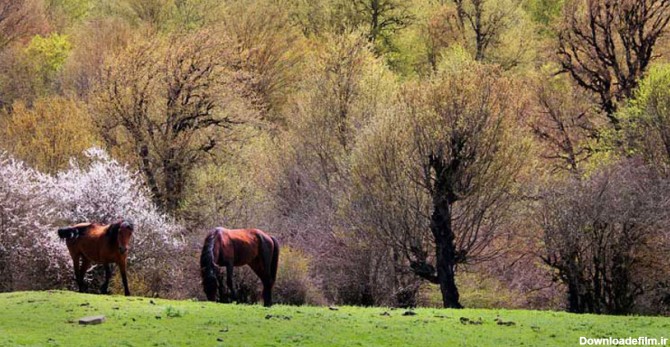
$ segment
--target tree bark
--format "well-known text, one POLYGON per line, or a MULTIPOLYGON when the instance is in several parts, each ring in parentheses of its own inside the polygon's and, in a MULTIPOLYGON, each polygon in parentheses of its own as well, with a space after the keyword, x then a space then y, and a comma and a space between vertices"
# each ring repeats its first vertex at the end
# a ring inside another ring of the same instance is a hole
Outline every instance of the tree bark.
POLYGON ((159 207, 163 207, 163 197, 158 186, 151 164, 148 147, 146 144, 141 144, 139 147, 138 154, 140 158, 140 167, 146 179, 147 184, 149 187, 152 195, 151 197, 153 202, 159 207))
POLYGON ((183 164, 179 163, 174 152, 175 151, 170 151, 168 157, 163 163, 164 169, 165 191, 165 207, 167 211, 176 211, 183 198, 183 190, 185 181, 183 164))
POLYGON ((455 279, 456 254, 455 241, 455 236, 452 228, 451 201, 449 198, 449 182, 442 168, 436 168, 437 176, 433 193, 433 209, 430 227, 435 240, 437 279, 440 286, 444 308, 463 308, 459 301, 459 294, 455 279))

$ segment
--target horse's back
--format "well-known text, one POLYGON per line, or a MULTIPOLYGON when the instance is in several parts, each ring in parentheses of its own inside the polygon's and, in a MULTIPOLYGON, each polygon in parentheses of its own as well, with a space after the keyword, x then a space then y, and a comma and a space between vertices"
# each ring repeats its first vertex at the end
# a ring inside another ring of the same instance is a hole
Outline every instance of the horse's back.
POLYGON ((107 254, 107 243, 104 239, 105 234, 109 225, 103 225, 95 223, 82 223, 72 227, 84 227, 87 229, 77 237, 72 239, 67 239, 66 244, 71 253, 73 252, 81 254, 94 263, 104 263, 116 260, 107 254))
POLYGON ((250 263, 257 258, 258 258, 263 248, 263 242, 268 242, 272 245, 272 237, 260 229, 232 229, 218 228, 214 231, 220 231, 222 240, 223 256, 229 261, 234 258, 234 266, 240 266, 245 265, 250 263))

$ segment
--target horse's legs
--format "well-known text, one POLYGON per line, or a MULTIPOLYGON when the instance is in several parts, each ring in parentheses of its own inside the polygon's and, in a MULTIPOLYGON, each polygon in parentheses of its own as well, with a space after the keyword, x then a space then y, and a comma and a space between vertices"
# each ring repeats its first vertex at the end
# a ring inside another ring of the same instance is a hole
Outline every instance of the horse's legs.
POLYGON ((263 288, 263 293, 264 307, 268 307, 272 306, 272 288, 273 286, 271 282, 266 280, 262 280, 263 288))
POLYGON ((263 296, 264 306, 268 307, 272 306, 272 293, 271 295, 273 284, 272 279, 270 274, 270 270, 266 271, 262 262, 257 260, 251 263, 250 266, 254 272, 258 276, 262 283, 263 287, 263 296))
POLYGON ((127 278, 126 271, 126 261, 125 259, 117 263, 118 266, 121 273, 125 296, 130 296, 130 291, 129 291, 127 278))
POLYGON ((233 266, 230 262, 226 264, 227 285, 230 291, 231 295, 231 300, 237 302, 237 300, 234 287, 233 286, 233 266))
POLYGON ((217 272, 217 280, 219 296, 219 302, 223 303, 224 301, 224 288, 223 275, 222 277, 221 273, 217 272))
POLYGON ((79 291, 82 292, 82 285, 80 279, 80 255, 71 253, 71 256, 73 261, 73 265, 75 276, 75 280, 76 280, 79 291))
POLYGON ((109 283, 112 273, 110 264, 105 264, 103 265, 105 272, 105 281, 102 286, 101 289, 101 293, 104 294, 108 294, 108 289, 109 283))
POLYGON ((80 289, 80 292, 86 292, 87 290, 87 285, 85 281, 85 277, 86 273, 90 267, 91 263, 89 259, 82 255, 81 258, 82 259, 81 264, 79 271, 78 281, 80 289))

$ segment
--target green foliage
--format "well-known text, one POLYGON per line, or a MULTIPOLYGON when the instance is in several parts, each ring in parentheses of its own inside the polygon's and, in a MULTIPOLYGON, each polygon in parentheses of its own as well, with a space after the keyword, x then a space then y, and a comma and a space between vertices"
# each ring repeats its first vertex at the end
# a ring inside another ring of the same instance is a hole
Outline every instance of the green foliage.
POLYGON ((94 7, 96 0, 46 0, 46 6, 50 15, 51 21, 56 23, 60 27, 70 27, 86 18, 94 7))
POLYGON ((178 30, 185 29, 194 29, 203 27, 205 25, 214 21, 217 15, 222 14, 223 2, 218 0, 174 0, 173 12, 171 15, 171 22, 173 22, 174 29, 178 30))
POLYGON ((216 159, 211 162, 197 167, 189 180, 188 193, 179 211, 179 215, 188 220, 193 221, 208 228, 221 225, 229 227, 236 226, 257 225, 260 215, 270 215, 275 207, 271 202, 272 197, 270 187, 276 184, 277 172, 281 167, 280 149, 277 148, 273 138, 268 134, 259 130, 252 125, 242 125, 229 134, 228 140, 238 145, 234 148, 221 148, 216 153, 216 159))
MULTIPOLYGON (((632 99, 628 104, 625 115, 632 122, 636 121, 645 122, 650 122, 655 117, 666 117, 670 116, 670 64, 654 65, 641 82, 632 99)), ((660 122, 664 119, 658 119, 660 122)))
POLYGON ((340 6, 336 6, 338 0, 324 0, 320 1, 302 0, 285 0, 281 2, 287 9, 289 13, 289 19, 295 26, 300 28, 303 33, 306 37, 320 36, 328 32, 338 31, 342 26, 344 20, 340 6))
POLYGON ((38 35, 33 37, 24 52, 27 66, 33 79, 32 83, 37 95, 43 95, 48 94, 63 67, 72 47, 67 35, 56 34, 54 33, 47 36, 38 35))
POLYGON ((282 123, 286 116, 280 112, 286 105, 286 101, 300 80, 304 67, 305 46, 299 31, 290 24, 289 11, 279 3, 267 0, 255 1, 234 1, 227 7, 226 12, 220 19, 224 31, 231 39, 230 47, 233 55, 231 64, 236 67, 235 77, 244 90, 240 92, 246 95, 254 110, 258 111, 261 118, 276 123, 282 123))
POLYGON ((528 12, 533 20, 545 26, 549 26, 560 14, 563 6, 564 0, 526 0, 524 3, 524 7, 528 12))
POLYGON ((648 73, 640 83, 634 95, 618 113, 624 125, 622 131, 613 134, 611 143, 619 142, 625 144, 626 155, 641 155, 646 161, 663 170, 670 170, 670 64, 660 64, 652 67, 648 73))
POLYGON ((466 69, 474 63, 474 58, 469 50, 459 45, 453 45, 444 50, 441 55, 437 68, 440 73, 457 73, 466 69))
POLYGON ((55 34, 51 34, 46 37, 39 35, 33 37, 26 49, 26 53, 29 59, 33 60, 38 70, 48 76, 52 76, 61 69, 71 49, 71 45, 67 35, 55 34))
POLYGON ((364 111, 379 105, 375 102, 370 103, 362 98, 378 96, 375 90, 380 84, 372 82, 365 84, 364 77, 382 78, 383 73, 380 69, 372 70, 378 63, 373 56, 370 45, 359 32, 343 35, 329 35, 317 56, 311 56, 313 68, 305 78, 304 83, 294 99, 295 116, 291 119, 289 125, 299 145, 305 147, 305 156, 318 156, 324 173, 336 171, 342 156, 350 149, 357 129, 361 127, 372 114, 364 111), (363 89, 367 89, 372 93, 366 93, 363 89))

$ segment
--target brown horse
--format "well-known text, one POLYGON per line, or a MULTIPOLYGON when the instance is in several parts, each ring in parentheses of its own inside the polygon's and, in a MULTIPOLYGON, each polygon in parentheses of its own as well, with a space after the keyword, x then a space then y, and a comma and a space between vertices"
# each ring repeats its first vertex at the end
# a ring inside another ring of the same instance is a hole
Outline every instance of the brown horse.
POLYGON ((224 287, 220 266, 226 267, 227 285, 231 294, 231 299, 236 301, 236 297, 232 279, 234 266, 240 266, 249 265, 260 279, 263 285, 263 296, 264 304, 267 308, 272 305, 271 291, 276 279, 279 253, 279 243, 275 238, 258 229, 240 229, 230 230, 218 227, 208 233, 203 246, 200 262, 203 287, 208 299, 215 302, 218 288, 219 301, 223 302, 224 287))
POLYGON ((85 274, 92 263, 103 264, 105 272, 105 281, 101 288, 102 293, 107 295, 109 282, 112 274, 110 263, 116 263, 120 270, 126 296, 131 295, 128 286, 126 272, 128 245, 132 236, 133 228, 133 223, 124 219, 114 224, 104 225, 93 223, 83 223, 59 229, 58 236, 65 241, 74 264, 75 275, 80 292, 86 292, 85 274))

